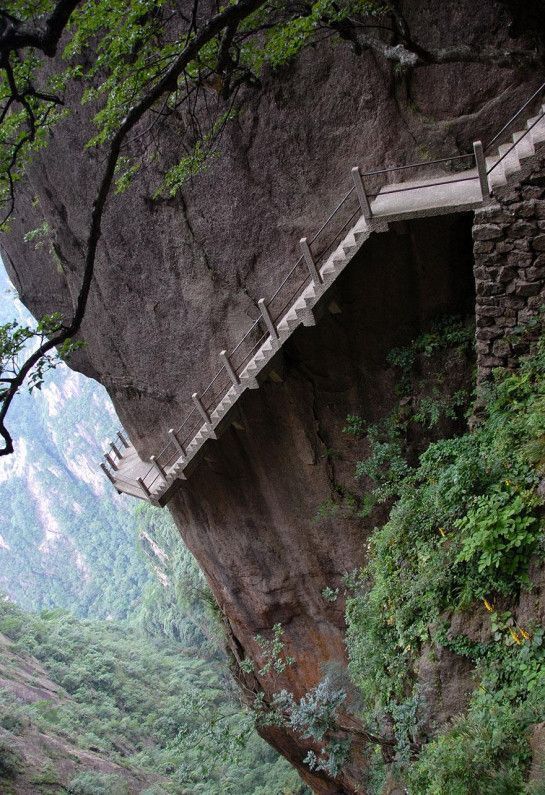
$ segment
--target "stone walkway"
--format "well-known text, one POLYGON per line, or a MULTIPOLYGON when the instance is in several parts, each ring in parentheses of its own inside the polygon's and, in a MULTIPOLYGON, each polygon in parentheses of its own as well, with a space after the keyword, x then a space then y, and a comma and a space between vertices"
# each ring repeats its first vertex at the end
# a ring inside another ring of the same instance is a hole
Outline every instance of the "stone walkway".
MULTIPOLYGON (((245 390, 259 388, 259 375, 286 341, 300 325, 315 325, 312 308, 328 290, 372 234, 387 231, 388 222, 473 210, 488 202, 491 189, 506 184, 509 176, 521 169, 521 161, 535 154, 535 145, 545 141, 545 104, 539 114, 526 122, 526 128, 513 134, 510 142, 499 146, 493 156, 484 158, 477 143, 474 155, 467 155, 477 166, 455 173, 442 171, 422 179, 386 184, 375 195, 367 193, 363 184, 384 171, 360 175, 359 169, 353 169, 354 187, 328 220, 322 231, 337 218, 340 224, 347 199, 358 200, 357 220, 332 251, 327 249, 322 259, 312 252, 312 241, 301 240, 302 256, 291 272, 297 275, 296 268, 306 270, 306 278, 297 293, 276 318, 273 309, 290 277, 290 273, 273 299, 259 302, 262 315, 239 345, 229 354, 221 352, 223 367, 201 396, 193 395, 194 407, 180 428, 169 432, 169 442, 163 450, 149 461, 143 461, 121 433, 101 466, 118 491, 161 505, 166 505, 179 481, 186 479, 198 463, 204 448, 230 424, 235 405, 245 390), (237 362, 246 345, 254 346, 241 362, 237 362), (220 388, 216 399, 206 395, 220 388)), ((429 170, 432 163, 422 163, 413 167, 429 170)), ((451 158, 450 166, 457 160, 462 158, 451 158)))

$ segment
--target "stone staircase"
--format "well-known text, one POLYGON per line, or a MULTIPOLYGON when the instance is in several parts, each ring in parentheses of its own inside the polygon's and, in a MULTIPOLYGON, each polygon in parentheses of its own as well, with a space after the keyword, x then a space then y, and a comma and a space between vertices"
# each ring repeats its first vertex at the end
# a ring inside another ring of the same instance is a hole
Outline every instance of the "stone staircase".
MULTIPOLYGON (((367 194, 364 181, 383 171, 363 174, 356 168, 352 170, 354 185, 349 194, 357 197, 359 205, 358 218, 333 251, 327 253, 324 261, 316 261, 305 238, 301 241, 302 259, 308 269, 307 282, 281 317, 274 322, 268 307, 273 302, 260 301, 261 320, 266 329, 264 342, 260 337, 257 349, 238 371, 225 350, 221 355, 231 383, 213 409, 206 409, 197 393, 193 397, 195 407, 186 420, 193 416, 198 418, 198 427, 187 445, 179 443, 180 432, 170 431, 170 446, 148 462, 142 460, 133 446, 119 433, 119 442, 113 443, 101 467, 117 490, 159 505, 166 504, 181 481, 187 479, 200 460, 204 448, 228 427, 234 418, 234 410, 245 389, 259 389, 261 375, 285 342, 300 325, 312 327, 316 323, 314 308, 369 238, 388 229, 388 222, 472 210, 488 202, 491 190, 506 184, 509 178, 521 169, 523 161, 533 156, 537 146, 545 141, 545 103, 537 115, 527 120, 525 128, 518 130, 510 136, 511 140, 498 146, 495 152, 486 156, 479 142, 474 144, 474 155, 451 158, 452 162, 466 157, 474 159, 475 167, 453 173, 442 173, 426 178, 386 184, 375 194, 367 194)), ((422 167, 428 169, 433 163, 426 162, 387 171, 422 167)), ((513 119, 517 119, 526 106, 545 88, 544 84, 513 119)), ((327 221, 333 220, 347 196, 327 221)))

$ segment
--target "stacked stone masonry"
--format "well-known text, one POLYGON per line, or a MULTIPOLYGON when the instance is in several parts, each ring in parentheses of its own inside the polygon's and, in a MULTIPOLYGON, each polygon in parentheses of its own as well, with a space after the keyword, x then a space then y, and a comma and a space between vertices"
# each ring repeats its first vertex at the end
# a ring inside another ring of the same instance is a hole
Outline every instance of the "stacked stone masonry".
POLYGON ((476 326, 478 377, 480 382, 487 380, 495 367, 513 367, 516 363, 516 357, 525 352, 516 331, 539 315, 545 303, 545 146, 542 146, 514 182, 493 191, 490 204, 476 211, 473 229, 476 297, 476 326))

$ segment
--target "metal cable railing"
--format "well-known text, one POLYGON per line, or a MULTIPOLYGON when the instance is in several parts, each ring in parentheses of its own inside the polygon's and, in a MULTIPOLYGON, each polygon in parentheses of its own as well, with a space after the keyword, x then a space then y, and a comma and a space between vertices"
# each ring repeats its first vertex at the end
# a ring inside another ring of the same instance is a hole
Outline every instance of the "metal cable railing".
POLYGON ((545 112, 542 112, 530 126, 526 130, 506 151, 487 171, 487 176, 491 173, 508 157, 515 148, 519 146, 521 142, 526 138, 540 121, 545 117, 545 112))
POLYGON ((348 192, 339 203, 314 235, 308 242, 310 246, 317 239, 320 234, 329 224, 337 214, 341 208, 354 192, 356 187, 352 186, 348 192))
POLYGON ((402 193, 418 189, 419 190, 442 186, 447 184, 450 185, 454 183, 461 183, 474 180, 479 178, 478 174, 473 176, 462 178, 458 178, 455 180, 446 180, 435 182, 419 185, 415 185, 404 188, 398 188, 394 190, 386 191, 382 190, 375 193, 371 193, 367 194, 369 198, 375 198, 379 196, 382 197, 399 193, 402 193))
POLYGON ((520 117, 526 108, 529 107, 538 96, 545 91, 545 81, 539 87, 532 95, 517 111, 499 131, 494 136, 484 148, 485 154, 488 152, 493 145, 514 122, 516 120, 520 117))
POLYGON ((333 237, 328 239, 326 243, 315 256, 315 260, 318 266, 325 260, 340 243, 345 233, 353 224, 356 218, 360 215, 361 211, 358 205, 358 208, 352 212, 342 225, 340 229, 336 231, 333 237))
POLYGON ((362 177, 368 177, 417 168, 421 167, 454 162, 473 156, 472 153, 468 153, 445 157, 437 159, 417 162, 418 163, 407 164, 366 172, 362 172, 362 177))
MULTIPOLYGON (((270 324, 276 326, 298 299, 309 283, 319 276, 319 269, 339 246, 356 219, 362 214, 368 220, 372 215, 369 200, 394 194, 481 179, 481 187, 490 173, 497 168, 545 116, 544 111, 489 169, 484 164, 484 154, 480 144, 474 144, 474 152, 447 156, 435 159, 363 172, 357 168, 353 169, 354 184, 310 239, 301 240, 303 252, 272 295, 261 307, 262 316, 255 320, 230 352, 225 352, 224 367, 220 368, 200 395, 195 395, 195 405, 174 433, 175 441, 171 439, 153 460, 143 476, 138 479, 138 485, 115 475, 129 445, 122 431, 118 432, 119 443, 112 443, 101 467, 112 482, 140 489, 148 498, 158 482, 166 484, 169 470, 180 461, 186 460, 187 452, 197 433, 210 423, 210 416, 234 385, 238 385, 242 373, 269 336, 270 324), (459 163, 464 160, 477 166, 477 174, 390 189, 367 192, 362 180, 425 167, 459 163), (350 208, 347 203, 352 196, 357 200, 357 209, 350 208), (329 232, 326 241, 320 243, 319 238, 325 231, 329 232)), ((485 154, 545 89, 544 82, 486 145, 485 154)))

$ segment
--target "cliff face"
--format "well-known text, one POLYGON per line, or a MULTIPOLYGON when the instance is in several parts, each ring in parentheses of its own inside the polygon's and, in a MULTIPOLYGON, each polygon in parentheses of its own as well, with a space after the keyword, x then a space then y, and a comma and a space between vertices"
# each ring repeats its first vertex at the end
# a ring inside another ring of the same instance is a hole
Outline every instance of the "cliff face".
MULTIPOLYGON (((299 237, 313 233, 349 186, 349 168, 358 162, 364 169, 467 150, 473 138, 488 138, 536 83, 508 71, 466 64, 421 69, 405 84, 371 54, 355 55, 345 42, 308 50, 282 71, 265 76, 262 91, 248 95, 239 118, 228 128, 221 156, 174 200, 151 201, 159 176, 182 155, 176 125, 161 131, 159 165, 141 152, 146 164, 131 191, 112 200, 107 216, 83 335, 86 345, 73 364, 105 385, 140 455, 147 456, 164 445, 166 431, 186 415, 190 394, 206 386, 217 366, 217 352, 237 341, 257 314, 257 299, 272 293, 289 269, 299 237)), ((320 593, 364 562, 366 524, 342 508, 347 495, 363 496, 365 485, 354 480, 354 464, 364 453, 363 445, 341 433, 348 413, 376 420, 393 407, 395 382, 385 357, 390 347, 406 342, 437 314, 468 311, 473 301, 470 216, 395 225, 374 239, 341 277, 316 328, 299 330, 285 347, 272 378, 256 392, 244 393, 238 422, 214 446, 213 450, 168 505, 186 542, 203 567, 227 622, 234 657, 263 660, 254 635, 270 636, 273 624, 282 623, 286 651, 297 661, 281 675, 261 676, 258 683, 268 695, 286 686, 298 697, 319 681, 328 662, 345 660, 342 602, 328 603, 320 593)), ((12 233, 2 241, 11 274, 24 302, 37 316, 58 309, 69 312, 81 279, 81 253, 101 160, 91 152, 80 154, 90 126, 82 109, 61 125, 29 171, 28 185, 19 200, 12 233), (22 242, 23 233, 43 223, 42 212, 51 227, 53 256, 22 242)), ((441 4, 419 0, 406 10, 424 45, 455 43, 460 37, 476 46, 505 43, 508 34, 504 4, 487 1, 476 16, 469 1, 441 4)), ((360 778, 362 762, 335 784, 323 774, 309 774, 300 741, 275 728, 264 735, 296 764, 317 793, 354 792, 360 778)), ((453 389, 468 373, 451 370, 453 389)), ((259 687, 250 673, 243 683, 253 692, 259 687)))

